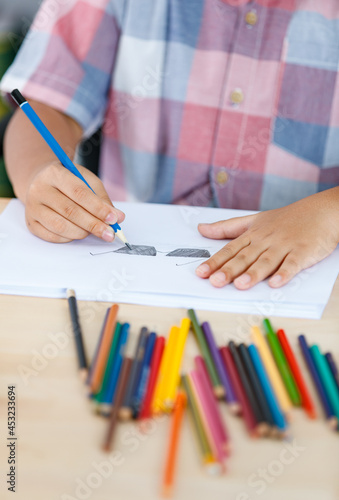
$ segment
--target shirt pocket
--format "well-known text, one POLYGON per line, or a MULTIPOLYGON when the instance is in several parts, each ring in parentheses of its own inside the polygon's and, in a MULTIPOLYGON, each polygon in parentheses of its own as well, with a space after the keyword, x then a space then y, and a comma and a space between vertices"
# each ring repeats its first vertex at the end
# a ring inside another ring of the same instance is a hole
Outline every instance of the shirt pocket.
POLYGON ((339 166, 339 85, 337 78, 339 59, 339 19, 330 20, 315 12, 299 11, 292 18, 285 38, 281 77, 277 106, 277 114, 273 129, 273 143, 300 158, 321 168, 339 166))

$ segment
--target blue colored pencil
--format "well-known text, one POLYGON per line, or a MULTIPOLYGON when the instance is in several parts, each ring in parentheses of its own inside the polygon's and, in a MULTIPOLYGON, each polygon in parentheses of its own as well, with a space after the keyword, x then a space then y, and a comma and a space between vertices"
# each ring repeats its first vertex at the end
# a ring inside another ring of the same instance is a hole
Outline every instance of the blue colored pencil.
POLYGON ((119 417, 123 420, 127 420, 131 418, 133 413, 132 410, 132 399, 135 392, 138 381, 140 378, 140 372, 144 356, 148 333, 148 329, 146 327, 142 327, 139 334, 132 366, 127 384, 127 386, 123 402, 119 411, 119 417))
POLYGON ((252 360, 255 369, 266 397, 267 402, 271 411, 276 427, 281 431, 285 431, 287 428, 287 424, 272 387, 270 381, 263 364, 256 346, 252 344, 248 346, 248 351, 252 360))
MULTIPOLYGON (((36 113, 30 105, 22 95, 18 89, 14 89, 11 93, 12 98, 21 109, 54 153, 65 168, 85 183, 88 188, 94 193, 94 191, 77 168, 67 155, 36 113)), ((124 244, 130 249, 132 249, 123 233, 119 224, 117 223, 111 225, 114 231, 124 244)))
POLYGON ((152 332, 148 336, 145 348, 145 352, 140 371, 140 376, 135 389, 135 392, 132 398, 132 403, 133 417, 136 419, 139 413, 144 396, 146 391, 150 368, 151 361, 155 343, 157 337, 156 333, 152 332))
POLYGON ((310 352, 310 349, 307 343, 306 339, 304 335, 299 335, 298 338, 299 344, 301 348, 304 359, 309 371, 313 381, 323 408, 325 414, 331 428, 336 428, 337 424, 337 420, 335 416, 326 392, 310 352))
POLYGON ((336 383, 338 389, 339 391, 339 375, 338 368, 332 355, 329 351, 325 355, 327 362, 332 373, 334 379, 336 383))
POLYGON ((120 336, 115 357, 111 374, 107 388, 103 396, 99 409, 100 413, 105 415, 109 415, 114 401, 114 397, 122 363, 127 342, 128 338, 130 325, 128 323, 124 323, 121 328, 120 336))

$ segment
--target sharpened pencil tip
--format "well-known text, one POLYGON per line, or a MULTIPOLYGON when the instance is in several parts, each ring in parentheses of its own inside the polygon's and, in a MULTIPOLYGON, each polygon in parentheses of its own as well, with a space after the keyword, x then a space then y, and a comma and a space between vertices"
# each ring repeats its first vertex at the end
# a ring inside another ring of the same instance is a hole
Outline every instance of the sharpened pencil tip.
POLYGON ((129 250, 133 250, 132 249, 131 245, 127 242, 125 244, 129 250))

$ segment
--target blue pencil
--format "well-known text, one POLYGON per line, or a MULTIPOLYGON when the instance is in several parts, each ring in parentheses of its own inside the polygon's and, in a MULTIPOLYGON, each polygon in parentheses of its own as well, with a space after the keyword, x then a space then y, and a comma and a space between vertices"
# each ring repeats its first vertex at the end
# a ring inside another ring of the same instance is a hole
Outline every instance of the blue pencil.
POLYGON ((267 402, 271 411, 276 426, 280 431, 285 431, 287 427, 286 421, 283 414, 282 410, 281 410, 270 382, 257 348, 254 344, 248 346, 248 351, 252 360, 255 369, 266 397, 267 402))
POLYGON ((112 406, 114 402, 114 398, 117 384, 123 359, 126 346, 128 338, 130 325, 128 323, 124 323, 121 329, 119 341, 115 357, 111 374, 107 388, 101 402, 99 412, 105 415, 109 415, 111 411, 112 406))
POLYGON ((145 352, 140 371, 140 376, 137 384, 135 390, 134 394, 132 398, 132 403, 133 417, 137 418, 146 391, 149 373, 151 361, 155 343, 157 336, 153 331, 148 336, 145 348, 145 352))
MULTIPOLYGON (((18 89, 14 89, 11 93, 12 98, 25 114, 57 157, 64 167, 85 183, 90 190, 94 193, 94 191, 71 160, 70 159, 36 113, 30 105, 22 95, 18 89)), ((127 240, 119 224, 116 223, 111 226, 117 235, 121 240, 130 250, 132 249, 127 240)))
POLYGON ((314 383, 320 400, 322 404, 325 414, 331 428, 335 428, 337 425, 337 420, 335 416, 326 392, 311 354, 310 349, 307 343, 306 339, 304 335, 299 335, 298 338, 299 344, 301 348, 304 359, 314 383))

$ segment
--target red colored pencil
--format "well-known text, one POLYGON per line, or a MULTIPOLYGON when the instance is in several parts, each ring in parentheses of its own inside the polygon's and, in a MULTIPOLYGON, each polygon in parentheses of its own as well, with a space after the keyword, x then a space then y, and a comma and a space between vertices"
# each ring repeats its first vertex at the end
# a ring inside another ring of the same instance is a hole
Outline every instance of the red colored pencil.
POLYGON ((277 336, 283 350, 300 393, 303 407, 311 419, 316 419, 316 413, 314 404, 309 393, 300 369, 298 365, 297 361, 286 335, 283 329, 279 329, 277 332, 277 336))
POLYGON ((153 397, 155 387, 157 380, 160 364, 162 357, 164 349, 165 343, 165 339, 163 336, 159 336, 156 340, 153 354, 150 366, 150 371, 149 378, 145 395, 141 408, 139 415, 139 419, 149 418, 151 415, 151 405, 153 397))
POLYGON ((232 384, 234 388, 236 395, 238 401, 239 401, 242 411, 242 416, 243 416, 250 435, 255 436, 257 435, 257 422, 254 416, 243 387, 232 356, 228 347, 220 347, 220 353, 230 376, 232 384))

